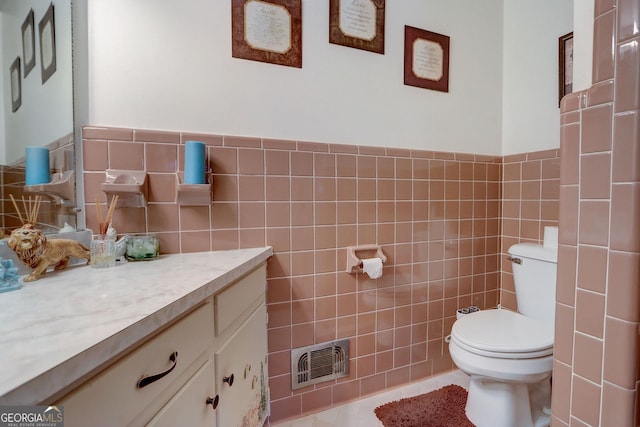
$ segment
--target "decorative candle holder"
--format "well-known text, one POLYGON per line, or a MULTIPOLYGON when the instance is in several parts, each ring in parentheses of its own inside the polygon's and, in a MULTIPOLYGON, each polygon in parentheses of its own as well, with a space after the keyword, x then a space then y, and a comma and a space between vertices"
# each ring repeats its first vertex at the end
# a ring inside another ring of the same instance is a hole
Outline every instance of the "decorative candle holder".
POLYGON ((126 239, 126 257, 128 261, 145 261, 152 260, 158 257, 159 253, 159 242, 157 238, 154 234, 143 234, 139 235, 129 235, 126 239))

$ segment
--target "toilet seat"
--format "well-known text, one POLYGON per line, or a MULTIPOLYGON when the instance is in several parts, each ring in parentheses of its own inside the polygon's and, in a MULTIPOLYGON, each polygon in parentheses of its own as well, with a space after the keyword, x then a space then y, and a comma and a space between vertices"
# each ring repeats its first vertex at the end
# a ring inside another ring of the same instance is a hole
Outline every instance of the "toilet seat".
POLYGON ((451 340, 464 350, 483 356, 505 359, 527 359, 547 356, 553 353, 554 332, 541 322, 506 309, 495 309, 480 311, 466 315, 454 323, 451 334, 451 340))

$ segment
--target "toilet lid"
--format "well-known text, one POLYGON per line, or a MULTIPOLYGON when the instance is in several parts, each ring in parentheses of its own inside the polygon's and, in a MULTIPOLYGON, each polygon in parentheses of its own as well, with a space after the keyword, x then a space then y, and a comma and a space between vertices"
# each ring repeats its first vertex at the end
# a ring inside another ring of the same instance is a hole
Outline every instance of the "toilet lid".
POLYGON ((503 357, 523 357, 523 353, 535 356, 541 356, 552 353, 554 337, 554 331, 539 321, 505 309, 495 309, 475 312, 465 316, 455 322, 452 329, 452 338, 471 351, 478 350, 482 353, 506 353, 503 357))

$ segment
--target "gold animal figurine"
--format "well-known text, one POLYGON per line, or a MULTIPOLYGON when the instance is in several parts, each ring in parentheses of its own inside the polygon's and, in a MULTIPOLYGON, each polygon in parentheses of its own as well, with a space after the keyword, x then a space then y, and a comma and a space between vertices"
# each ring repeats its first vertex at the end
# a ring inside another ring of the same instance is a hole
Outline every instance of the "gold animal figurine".
POLYGON ((53 265, 55 270, 61 270, 65 269, 69 260, 70 256, 87 259, 90 263, 90 250, 78 242, 70 239, 47 239, 45 235, 31 223, 26 223, 23 226, 12 231, 7 242, 8 247, 14 251, 18 257, 24 264, 34 270, 22 280, 26 282, 38 280, 40 276, 46 273, 46 268, 53 265))

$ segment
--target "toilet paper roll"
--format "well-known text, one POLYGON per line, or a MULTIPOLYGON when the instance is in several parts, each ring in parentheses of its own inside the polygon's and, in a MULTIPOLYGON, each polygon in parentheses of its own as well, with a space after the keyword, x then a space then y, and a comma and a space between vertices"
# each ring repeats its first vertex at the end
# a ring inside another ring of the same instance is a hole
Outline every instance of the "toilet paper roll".
POLYGON ((381 258, 371 258, 369 259, 362 259, 362 269, 364 273, 368 274, 370 278, 375 279, 381 277, 382 273, 383 264, 381 258))

